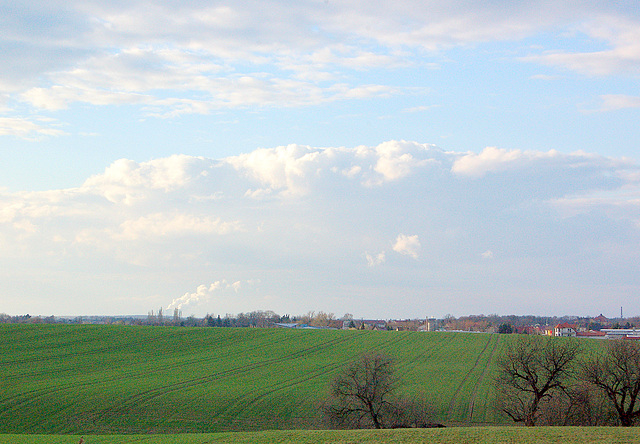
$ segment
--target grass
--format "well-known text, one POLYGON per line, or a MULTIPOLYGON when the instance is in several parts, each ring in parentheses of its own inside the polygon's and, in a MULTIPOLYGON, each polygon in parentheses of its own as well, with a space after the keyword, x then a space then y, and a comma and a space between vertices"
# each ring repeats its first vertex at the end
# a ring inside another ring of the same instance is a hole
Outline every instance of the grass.
POLYGON ((425 393, 434 407, 435 421, 450 424, 508 424, 495 410, 492 382, 495 359, 503 343, 512 339, 507 335, 439 333, 262 329, 143 327, 84 325, 22 325, 2 324, 0 330, 0 433, 37 434, 156 434, 303 429, 322 427, 318 406, 330 380, 343 366, 365 351, 380 350, 394 357, 405 395, 425 393))
MULTIPOLYGON (((568 427, 460 427, 443 429, 376 430, 341 431, 312 430, 304 431, 273 431, 205 434, 133 435, 98 435, 84 436, 86 444, 207 444, 230 443, 275 444, 279 443, 320 444, 324 443, 339 444, 371 443, 382 444, 403 444, 426 443, 451 444, 597 444, 605 442, 609 444, 627 444, 639 441, 638 430, 633 428, 594 427, 590 428, 568 427)), ((78 443, 80 435, 0 435, 0 444, 59 444, 78 443)))

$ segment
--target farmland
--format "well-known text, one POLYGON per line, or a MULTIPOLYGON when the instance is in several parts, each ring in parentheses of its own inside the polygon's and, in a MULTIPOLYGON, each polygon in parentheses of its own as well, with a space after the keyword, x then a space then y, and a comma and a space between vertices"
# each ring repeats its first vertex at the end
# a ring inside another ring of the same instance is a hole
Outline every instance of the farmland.
POLYGON ((395 358, 404 395, 425 393, 434 408, 434 421, 450 424, 478 425, 508 423, 495 410, 491 384, 494 361, 502 343, 511 339, 509 335, 436 333, 262 329, 98 326, 94 325, 25 325, 5 324, 0 326, 0 433, 47 434, 193 433, 323 428, 318 407, 326 391, 328 381, 343 365, 367 350, 382 351, 395 358))
MULTIPOLYGON (((610 444, 625 444, 637 442, 638 438, 637 430, 630 428, 596 427, 581 428, 577 427, 457 427, 442 429, 359 430, 336 431, 332 430, 302 430, 201 434, 157 435, 100 435, 84 436, 86 444, 221 444, 225 443, 246 444, 270 444, 274 443, 309 444, 345 444, 350 443, 373 444, 412 444, 416 443, 463 444, 596 444, 604 442, 610 444)), ((0 444, 58 444, 77 443, 80 435, 0 435, 0 444)))

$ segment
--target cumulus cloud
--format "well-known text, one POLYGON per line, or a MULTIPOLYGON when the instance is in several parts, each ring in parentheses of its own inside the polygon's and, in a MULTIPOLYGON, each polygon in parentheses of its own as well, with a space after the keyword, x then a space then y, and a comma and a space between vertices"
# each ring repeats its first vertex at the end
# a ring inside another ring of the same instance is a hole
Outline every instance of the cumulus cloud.
POLYGON ((391 181, 399 179, 409 175, 411 171, 411 167, 415 164, 415 160, 411 154, 406 152, 402 153, 402 146, 395 142, 389 142, 379 145, 376 149, 379 156, 375 166, 375 171, 381 174, 384 180, 391 181))
POLYGON ((86 180, 82 188, 99 193, 112 202, 123 202, 129 204, 148 195, 151 191, 158 190, 166 192, 183 188, 190 182, 207 176, 210 169, 215 166, 215 162, 203 158, 183 155, 174 155, 167 158, 153 160, 148 162, 140 163, 127 159, 119 159, 107 168, 104 173, 93 176, 86 180))
POLYGON ((407 255, 417 260, 419 256, 421 250, 421 246, 420 241, 418 235, 413 235, 409 236, 404 234, 399 234, 394 245, 393 246, 393 250, 403 255, 407 255))
POLYGON ((434 149, 433 145, 402 141, 389 141, 374 147, 359 146, 353 149, 341 147, 317 148, 292 144, 293 145, 259 149, 252 152, 224 159, 224 163, 232 166, 245 177, 260 183, 263 187, 247 190, 246 195, 259 198, 265 197, 274 192, 289 196, 301 196, 307 194, 312 185, 335 180, 337 175, 353 180, 359 180, 363 186, 374 187, 410 176, 414 171, 428 164, 438 164, 444 155, 440 150, 434 149))
MULTIPOLYGON (((282 190, 290 194, 304 194, 309 175, 314 169, 322 166, 321 159, 324 153, 307 147, 295 145, 277 147, 273 149, 259 149, 247 154, 243 154, 225 159, 228 163, 244 174, 273 190, 282 190)), ((263 195, 267 191, 262 191, 258 194, 263 195)), ((255 192, 251 192, 251 196, 255 197, 255 192)))

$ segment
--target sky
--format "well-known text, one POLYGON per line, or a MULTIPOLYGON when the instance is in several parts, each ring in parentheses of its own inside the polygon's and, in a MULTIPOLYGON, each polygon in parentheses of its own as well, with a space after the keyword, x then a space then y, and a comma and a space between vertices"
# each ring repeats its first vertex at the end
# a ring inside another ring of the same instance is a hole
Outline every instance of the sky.
POLYGON ((268 310, 291 315, 320 311, 370 318, 410 318, 494 314, 605 316, 640 315, 640 9, 636 1, 555 1, 353 0, 226 2, 211 1, 0 0, 0 313, 38 315, 145 314, 158 308, 198 316, 268 310))

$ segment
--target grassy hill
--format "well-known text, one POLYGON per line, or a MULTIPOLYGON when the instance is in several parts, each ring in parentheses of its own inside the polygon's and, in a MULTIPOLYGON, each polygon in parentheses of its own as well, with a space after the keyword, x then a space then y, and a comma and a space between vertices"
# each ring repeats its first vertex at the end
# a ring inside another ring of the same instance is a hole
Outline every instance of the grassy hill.
POLYGON ((318 405, 326 392, 328 381, 342 366, 368 350, 381 350, 395 358, 405 394, 425 392, 433 403, 437 422, 482 424, 507 422, 493 410, 492 374, 494 361, 502 343, 511 339, 508 335, 355 331, 102 326, 94 325, 20 325, 0 324, 0 433, 82 434, 207 432, 310 428, 321 427, 318 405))

